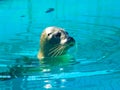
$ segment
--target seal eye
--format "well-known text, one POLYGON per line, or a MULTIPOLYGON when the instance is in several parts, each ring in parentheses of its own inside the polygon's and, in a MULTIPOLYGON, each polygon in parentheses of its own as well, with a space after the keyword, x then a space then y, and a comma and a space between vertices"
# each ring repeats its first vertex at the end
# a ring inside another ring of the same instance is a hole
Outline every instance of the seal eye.
POLYGON ((61 35, 61 33, 58 33, 54 35, 56 37, 54 38, 59 38, 61 35))
POLYGON ((49 37, 51 33, 48 33, 48 35, 49 37))

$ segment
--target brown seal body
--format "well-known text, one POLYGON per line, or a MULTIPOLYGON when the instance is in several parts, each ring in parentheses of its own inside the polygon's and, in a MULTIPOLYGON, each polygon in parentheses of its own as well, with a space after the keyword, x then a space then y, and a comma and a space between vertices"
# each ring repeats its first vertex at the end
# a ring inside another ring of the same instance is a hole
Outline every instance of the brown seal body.
POLYGON ((40 49, 38 53, 38 59, 41 59, 39 60, 46 58, 50 58, 48 57, 52 58, 65 55, 70 47, 74 46, 75 42, 75 41, 72 37, 71 38, 65 30, 64 32, 64 29, 57 27, 53 26, 51 27, 47 27, 42 33, 40 39, 40 49))

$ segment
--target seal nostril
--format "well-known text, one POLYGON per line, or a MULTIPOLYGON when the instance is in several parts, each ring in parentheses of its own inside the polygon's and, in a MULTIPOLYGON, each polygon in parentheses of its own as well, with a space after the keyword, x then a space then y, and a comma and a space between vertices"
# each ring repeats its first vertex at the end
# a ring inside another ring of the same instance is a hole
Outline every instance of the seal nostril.
POLYGON ((73 41, 75 40, 71 37, 68 37, 68 41, 73 41))
POLYGON ((70 37, 68 39, 68 44, 69 42, 72 47, 75 43, 75 42, 74 38, 70 37))

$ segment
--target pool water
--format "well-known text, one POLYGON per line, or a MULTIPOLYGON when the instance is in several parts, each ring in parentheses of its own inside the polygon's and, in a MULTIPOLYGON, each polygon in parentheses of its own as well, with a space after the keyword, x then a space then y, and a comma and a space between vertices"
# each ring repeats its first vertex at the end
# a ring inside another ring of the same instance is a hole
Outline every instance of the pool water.
POLYGON ((104 3, 103 0, 90 0, 92 1, 87 0, 78 2, 77 0, 59 0, 54 2, 51 0, 46 1, 42 0, 41 1, 37 0, 1 0, 0 3, 0 34, 0 90, 45 90, 49 89, 54 90, 119 90, 120 88, 120 35, 119 18, 118 6, 120 2, 116 0, 112 1, 113 0, 107 0, 104 3), (39 40, 42 30, 49 26, 58 26, 64 28, 71 36, 75 38, 77 44, 67 52, 74 58, 74 61, 70 60, 70 62, 66 64, 50 64, 42 63, 37 59, 37 55, 39 48, 39 40), (70 4, 75 3, 76 5, 70 8, 69 7, 68 3, 70 4), (113 7, 110 8, 111 4, 113 7), (106 6, 106 8, 102 7, 106 6))

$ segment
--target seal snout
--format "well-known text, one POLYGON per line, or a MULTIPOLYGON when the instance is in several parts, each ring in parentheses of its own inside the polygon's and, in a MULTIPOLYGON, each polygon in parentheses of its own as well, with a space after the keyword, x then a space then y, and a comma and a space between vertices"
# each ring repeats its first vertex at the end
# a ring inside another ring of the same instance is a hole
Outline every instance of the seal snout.
POLYGON ((75 39, 72 37, 68 37, 67 43, 71 44, 69 45, 72 46, 75 44, 75 39))

